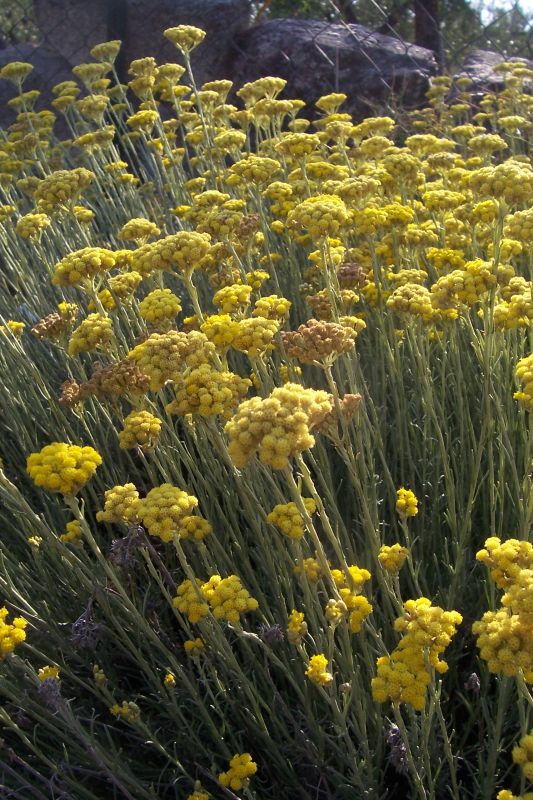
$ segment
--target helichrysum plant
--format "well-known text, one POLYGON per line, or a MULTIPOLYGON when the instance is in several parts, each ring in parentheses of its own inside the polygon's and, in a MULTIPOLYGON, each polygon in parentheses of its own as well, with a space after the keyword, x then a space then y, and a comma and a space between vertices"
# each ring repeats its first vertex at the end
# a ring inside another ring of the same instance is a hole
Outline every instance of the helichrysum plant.
POLYGON ((533 795, 533 576, 530 414, 533 408, 531 70, 521 61, 499 65, 504 89, 472 95, 469 79, 434 78, 425 108, 410 112, 387 108, 365 119, 351 119, 340 91, 322 96, 313 110, 284 96, 285 80, 268 76, 236 88, 226 79, 197 85, 189 59, 205 32, 180 24, 163 33, 176 48, 176 64, 138 57, 120 83, 114 67, 121 42, 101 42, 52 92, 50 109, 24 87, 32 66, 19 61, 0 68, 12 92, 16 121, 0 132, 0 358, 1 376, 0 696, 2 786, 10 797, 152 800, 331 800, 401 798, 412 800, 529 800, 533 795))

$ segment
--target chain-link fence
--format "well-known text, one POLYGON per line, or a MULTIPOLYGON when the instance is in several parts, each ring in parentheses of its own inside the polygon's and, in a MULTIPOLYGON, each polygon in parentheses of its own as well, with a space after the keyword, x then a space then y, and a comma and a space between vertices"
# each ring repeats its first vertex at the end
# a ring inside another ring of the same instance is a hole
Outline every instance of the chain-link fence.
POLYGON ((466 0, 305 0, 177 0, 174 13, 169 3, 156 0, 34 0, 0 0, 0 66, 10 60, 30 61, 34 64, 33 87, 43 90, 68 77, 73 66, 90 58, 89 51, 98 42, 116 38, 124 41, 117 69, 124 79, 130 60, 152 54, 159 61, 177 61, 177 53, 161 35, 164 28, 184 21, 205 28, 209 34, 196 57, 197 81, 227 76, 239 84, 270 73, 288 79, 291 95, 309 99, 334 90, 380 103, 390 93, 415 104, 423 97, 429 77, 444 69, 456 73, 464 69, 464 59, 478 48, 495 53, 467 60, 467 70, 490 83, 493 65, 510 56, 531 56, 531 30, 526 14, 517 3, 487 18, 466 0), (411 42, 427 45, 425 50, 411 42))

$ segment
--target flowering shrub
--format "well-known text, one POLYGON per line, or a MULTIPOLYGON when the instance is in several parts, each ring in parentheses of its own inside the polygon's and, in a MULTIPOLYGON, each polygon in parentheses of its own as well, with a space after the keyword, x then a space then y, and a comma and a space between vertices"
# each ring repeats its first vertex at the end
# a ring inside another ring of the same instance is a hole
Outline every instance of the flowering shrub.
POLYGON ((471 98, 468 78, 459 79, 450 100, 448 78, 434 79, 426 110, 354 121, 343 110, 344 94, 325 95, 312 110, 281 96, 285 81, 267 76, 239 88, 229 103, 230 81, 195 83, 188 58, 204 34, 188 25, 165 31, 185 66, 141 57, 130 64, 128 86, 117 83, 113 65, 121 43, 102 42, 71 79, 53 87, 52 109, 35 110, 37 93, 23 91, 30 65, 7 64, 0 76, 12 82, 17 118, 0 136, 0 322, 1 408, 0 666, 2 781, 9 796, 199 800, 244 798, 468 800, 531 797, 533 642, 532 456, 529 417, 533 404, 531 248, 533 173, 529 160, 531 73, 520 61, 504 64, 505 89, 471 98), (70 138, 58 138, 57 115, 70 138))

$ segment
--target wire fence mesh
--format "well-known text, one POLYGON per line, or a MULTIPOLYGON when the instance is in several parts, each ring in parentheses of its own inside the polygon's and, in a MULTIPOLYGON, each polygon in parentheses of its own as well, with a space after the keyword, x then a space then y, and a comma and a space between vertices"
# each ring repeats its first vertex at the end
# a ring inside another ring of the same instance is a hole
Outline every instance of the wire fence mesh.
MULTIPOLYGON (((323 92, 340 90, 342 71, 352 68, 345 52, 351 48, 373 73, 374 86, 381 84, 383 92, 395 91, 412 66, 413 75, 420 70, 421 52, 412 42, 416 29, 417 2, 424 7, 425 23, 437 32, 434 73, 447 69, 457 72, 468 53, 477 48, 494 51, 501 60, 513 55, 531 57, 532 51, 531 32, 527 17, 517 2, 488 19, 477 13, 476 25, 468 23, 473 13, 466 0, 444 0, 439 8, 462 8, 463 24, 458 26, 456 17, 443 15, 437 20, 431 14, 432 3, 425 0, 357 0, 354 15, 345 13, 351 0, 318 0, 324 13, 321 20, 298 19, 301 26, 307 26, 306 35, 311 55, 325 67, 320 73, 323 92), (403 58, 403 62, 397 62, 393 71, 379 58, 384 35, 391 38, 386 47, 392 54, 403 58), (367 25, 351 24, 354 19, 367 25)), ((89 3, 78 0, 0 0, 0 66, 10 60, 31 60, 49 86, 67 77, 72 66, 89 58, 90 48, 98 42, 110 39, 122 39, 124 45, 118 67, 119 74, 125 76, 129 60, 145 55, 168 56, 161 34, 164 27, 173 23, 167 4, 146 0, 93 0, 89 3)), ((252 37, 256 28, 271 20, 279 6, 267 0, 250 4, 248 0, 226 0, 210 3, 214 10, 224 5, 243 18, 226 26, 222 17, 221 30, 213 31, 210 48, 215 51, 224 40, 225 58, 213 63, 223 63, 228 78, 227 55, 242 60, 243 40, 240 31, 252 23, 252 37)), ((294 41, 289 38, 288 42, 276 41, 274 45, 276 63, 269 62, 270 70, 277 67, 281 76, 298 75, 302 65, 295 57, 294 41)), ((198 7, 207 18, 209 0, 196 0, 190 3, 192 19, 184 19, 182 14, 178 21, 198 24, 198 7)), ((286 4, 294 19, 300 4, 296 1, 286 4)), ((251 60, 256 58, 252 47, 251 60)))

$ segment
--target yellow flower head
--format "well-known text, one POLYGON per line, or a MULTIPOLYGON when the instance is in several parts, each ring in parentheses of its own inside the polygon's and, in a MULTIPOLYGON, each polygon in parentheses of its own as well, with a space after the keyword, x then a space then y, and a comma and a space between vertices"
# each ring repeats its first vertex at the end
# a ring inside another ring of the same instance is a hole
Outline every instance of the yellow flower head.
POLYGON ((145 498, 140 501, 138 508, 138 513, 140 518, 150 534, 159 538, 165 542, 169 542, 178 533, 184 517, 189 516, 198 504, 197 498, 178 488, 166 483, 152 489, 145 498))
POLYGON ((102 465, 102 459, 98 452, 89 446, 81 446, 55 442, 44 447, 40 452, 31 454, 27 460, 27 469, 28 473, 37 486, 42 487, 51 492, 56 492, 66 495, 76 494, 94 474, 98 466, 102 465))
POLYGON ((308 668, 305 673, 309 680, 318 685, 323 686, 333 682, 333 675, 327 671, 328 664, 328 660, 324 654, 318 654, 310 657, 308 668))
POLYGON ((12 653, 17 645, 25 641, 26 637, 25 629, 27 625, 27 620, 21 617, 14 617, 12 623, 7 622, 8 612, 7 608, 3 607, 0 610, 0 661, 4 659, 9 653, 12 653))
POLYGON ((257 764, 252 760, 252 756, 248 753, 242 754, 235 754, 229 763, 229 769, 225 772, 219 774, 218 779, 219 783, 223 786, 228 787, 234 791, 239 791, 248 787, 251 777, 257 773, 257 764))
POLYGON ((47 665, 39 669, 38 674, 38 680, 42 682, 49 679, 55 680, 59 680, 59 675, 60 671, 58 667, 54 666, 47 665))
POLYGON ((378 559, 383 569, 392 574, 397 574, 403 565, 408 555, 408 549, 397 543, 391 546, 383 545, 381 547, 378 555, 378 559))
POLYGON ((409 517, 415 516, 418 512, 418 500, 413 492, 402 487, 396 491, 397 498, 396 505, 396 510, 400 516, 409 517))

